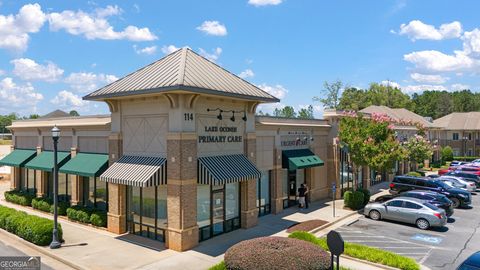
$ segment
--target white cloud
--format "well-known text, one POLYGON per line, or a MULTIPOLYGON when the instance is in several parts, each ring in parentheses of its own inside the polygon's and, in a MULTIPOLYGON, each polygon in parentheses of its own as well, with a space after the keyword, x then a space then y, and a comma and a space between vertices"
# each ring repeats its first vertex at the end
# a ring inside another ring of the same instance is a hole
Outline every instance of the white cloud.
POLYGON ((247 69, 243 71, 238 75, 241 78, 245 79, 247 78, 254 77, 255 74, 254 73, 251 69, 247 69))
POLYGON ((198 26, 196 29, 205 33, 209 35, 220 36, 225 36, 227 35, 227 31, 226 26, 217 21, 205 21, 201 24, 203 25, 198 26))
POLYGON ((477 28, 469 32, 465 32, 462 38, 463 42, 463 47, 466 54, 471 55, 474 57, 476 57, 480 56, 480 30, 477 28))
POLYGON ((283 0, 249 0, 248 3, 249 4, 255 6, 262 6, 273 5, 277 5, 281 4, 283 0))
POLYGON ((288 90, 283 87, 283 86, 278 84, 273 86, 268 85, 264 83, 260 85, 257 86, 260 88, 264 91, 278 98, 279 99, 283 99, 286 95, 288 91, 288 90))
POLYGON ((75 91, 81 93, 86 93, 91 92, 98 89, 103 86, 118 80, 118 78, 113 75, 99 74, 80 72, 78 73, 72 73, 65 79, 65 83, 69 84, 70 88, 75 91))
POLYGON ((21 58, 9 61, 14 65, 13 74, 17 76, 23 80, 35 80, 51 82, 57 81, 64 74, 64 70, 60 68, 55 64, 48 61, 46 65, 41 65, 37 63, 33 60, 28 58, 21 58))
POLYGON ((454 51, 455 55, 448 55, 438 51, 432 50, 425 51, 414 52, 404 55, 404 60, 413 63, 417 69, 424 71, 431 72, 455 72, 465 70, 469 70, 479 65, 478 61, 473 59, 468 56, 462 51, 454 51))
POLYGON ((151 46, 143 48, 138 48, 137 45, 133 45, 133 50, 134 48, 135 53, 140 54, 150 55, 155 54, 157 50, 157 46, 151 46))
POLYGON ((393 81, 385 80, 383 81, 381 81, 380 84, 385 86, 389 86, 395 88, 401 88, 399 83, 393 81))
POLYGON ((64 30, 69 33, 75 35, 82 35, 91 40, 95 39, 112 40, 117 40, 124 39, 134 41, 147 41, 156 40, 157 38, 147 27, 143 28, 139 28, 131 25, 127 26, 123 31, 117 32, 110 24, 107 19, 109 16, 118 15, 122 12, 117 6, 108 6, 105 8, 97 8, 93 13, 89 13, 79 10, 78 11, 66 10, 59 13, 50 13, 48 16, 51 31, 64 30))
POLYGON ((162 47, 161 50, 164 54, 169 54, 174 52, 180 49, 173 45, 170 45, 166 46, 166 45, 162 47))
POLYGON ((429 40, 438 40, 456 38, 460 37, 462 32, 462 26, 460 22, 456 21, 450 23, 442 24, 439 29, 436 29, 435 26, 426 24, 418 20, 413 20, 406 24, 401 24, 399 34, 402 35, 406 35, 413 41, 422 39, 429 40))
POLYGON ((402 88, 403 92, 409 93, 422 92, 425 90, 445 91, 449 90, 444 86, 442 85, 409 85, 402 88))
POLYGON ((80 97, 76 95, 71 92, 63 90, 58 93, 54 98, 50 100, 51 103, 64 108, 76 108, 86 106, 87 102, 82 100, 81 97, 80 97))
POLYGON ((458 84, 452 84, 451 86, 451 90, 454 91, 459 91, 463 90, 470 89, 470 86, 469 85, 457 83, 458 84))
POLYGON ((2 76, 6 74, 6 72, 5 71, 0 69, 0 76, 2 76))
POLYGON ((3 48, 15 51, 24 51, 27 49, 29 38, 29 34, 38 32, 46 20, 46 16, 41 9, 40 4, 27 4, 22 7, 16 15, 11 14, 9 15, 0 15, 0 48, 3 48))
POLYGON ((264 103, 266 104, 261 104, 258 106, 256 111, 257 113, 261 111, 264 113, 269 113, 267 114, 273 115, 274 110, 277 109, 281 109, 285 107, 286 105, 282 103, 264 103))
POLYGON ((8 77, 0 81, 0 104, 2 105, 0 109, 4 111, 10 110, 10 108, 26 108, 27 106, 31 107, 34 106, 43 99, 43 94, 36 92, 34 88, 30 83, 20 86, 14 83, 12 78, 8 77))
POLYGON ((210 60, 211 61, 215 62, 220 56, 222 52, 222 48, 218 47, 212 50, 214 51, 211 53, 206 52, 204 49, 200 48, 199 49, 199 54, 204 57, 210 60))
POLYGON ((414 81, 422 83, 435 84, 442 84, 446 82, 449 78, 448 77, 444 77, 440 75, 434 75, 415 73, 410 74, 410 76, 414 81))

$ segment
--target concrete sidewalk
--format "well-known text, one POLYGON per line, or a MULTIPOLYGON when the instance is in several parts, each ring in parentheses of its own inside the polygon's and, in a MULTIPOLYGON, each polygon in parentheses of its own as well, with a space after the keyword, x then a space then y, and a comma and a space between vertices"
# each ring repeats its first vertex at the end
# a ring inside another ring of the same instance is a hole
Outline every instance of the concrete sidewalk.
MULTIPOLYGON (((206 269, 222 260, 224 252, 231 246, 241 241, 261 236, 268 236, 272 235, 287 236, 285 230, 295 223, 313 219, 322 219, 340 225, 350 217, 354 217, 357 213, 343 208, 343 201, 339 200, 335 202, 336 216, 332 216, 332 201, 318 202, 312 203, 309 209, 290 208, 278 215, 269 215, 259 218, 259 225, 250 229, 242 229, 225 234, 200 243, 197 247, 192 250, 184 252, 178 252, 163 248, 161 243, 157 246, 158 250, 144 247, 138 244, 147 243, 148 239, 137 237, 138 243, 128 242, 136 239, 129 236, 120 236, 101 230, 62 219, 60 220, 64 233, 65 242, 61 249, 51 250, 47 247, 32 247, 74 268, 81 269, 193 269, 206 269)), ((0 204, 36 215, 52 219, 51 215, 28 208, 6 202, 3 198, 3 191, 8 190, 8 181, 0 181, 0 204)), ((375 269, 368 265, 346 259, 342 259, 342 264, 353 269, 375 269)), ((5 237, 6 231, 1 231, 0 238, 5 237)))

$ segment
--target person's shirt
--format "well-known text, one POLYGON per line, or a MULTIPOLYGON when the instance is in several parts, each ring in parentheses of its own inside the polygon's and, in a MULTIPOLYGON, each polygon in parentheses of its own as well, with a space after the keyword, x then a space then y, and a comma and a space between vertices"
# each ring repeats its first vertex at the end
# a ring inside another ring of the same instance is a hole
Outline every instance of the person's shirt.
POLYGON ((299 194, 299 197, 305 197, 305 195, 306 189, 302 187, 301 186, 298 190, 299 194))

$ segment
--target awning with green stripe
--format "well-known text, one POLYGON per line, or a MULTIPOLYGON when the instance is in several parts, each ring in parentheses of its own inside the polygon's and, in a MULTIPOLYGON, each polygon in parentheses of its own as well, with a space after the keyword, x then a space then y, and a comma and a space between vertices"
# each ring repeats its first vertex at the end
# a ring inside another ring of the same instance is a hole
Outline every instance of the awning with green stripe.
POLYGON ((325 162, 317 156, 309 149, 296 149, 294 150, 286 150, 282 151, 282 167, 290 170, 294 170, 307 168, 319 166, 323 166, 325 162))
POLYGON ((102 154, 95 154, 79 153, 63 165, 58 171, 62 173, 78 175, 88 177, 94 177, 98 176, 104 172, 108 167, 108 155, 102 154))
MULTIPOLYGON (((54 165, 54 152, 49 151, 46 151, 42 152, 30 161, 29 162, 25 164, 25 169, 26 168, 45 171, 53 171, 54 165)), ((57 159, 58 166, 60 167, 67 162, 70 158, 70 153, 68 152, 58 152, 57 159)))
POLYGON ((0 166, 22 167, 33 158, 36 156, 36 150, 35 150, 16 149, 6 156, 1 160, 0 161, 0 166))

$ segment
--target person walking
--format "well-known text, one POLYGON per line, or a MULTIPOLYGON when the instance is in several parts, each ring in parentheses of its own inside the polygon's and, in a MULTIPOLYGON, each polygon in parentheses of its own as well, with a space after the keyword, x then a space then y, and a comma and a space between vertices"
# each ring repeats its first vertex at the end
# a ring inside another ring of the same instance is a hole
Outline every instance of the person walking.
POLYGON ((304 184, 301 184, 300 188, 298 189, 299 197, 299 207, 302 208, 305 206, 305 194, 306 190, 304 184))
POLYGON ((305 192, 305 208, 308 209, 309 207, 310 194, 309 193, 309 188, 307 184, 304 184, 305 192))

